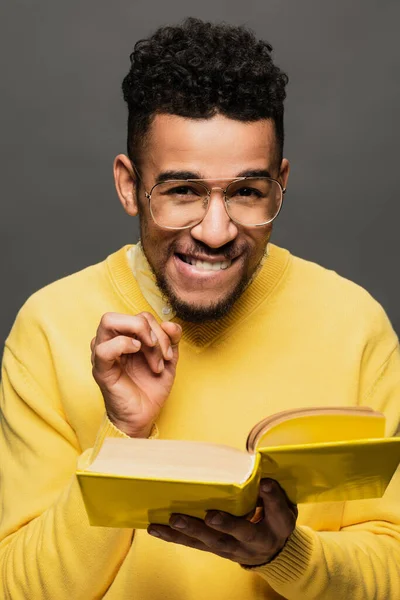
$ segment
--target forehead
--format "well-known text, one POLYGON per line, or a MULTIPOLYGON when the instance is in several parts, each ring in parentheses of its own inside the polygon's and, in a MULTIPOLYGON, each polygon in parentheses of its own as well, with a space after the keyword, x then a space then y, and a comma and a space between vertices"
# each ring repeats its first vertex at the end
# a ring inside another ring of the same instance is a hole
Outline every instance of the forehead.
POLYGON ((205 178, 232 177, 246 169, 272 169, 276 158, 276 141, 273 121, 265 119, 253 122, 244 122, 217 115, 209 119, 191 119, 174 115, 158 114, 153 120, 149 130, 143 156, 143 169, 150 172, 155 176, 162 171, 177 170, 193 171, 205 178))

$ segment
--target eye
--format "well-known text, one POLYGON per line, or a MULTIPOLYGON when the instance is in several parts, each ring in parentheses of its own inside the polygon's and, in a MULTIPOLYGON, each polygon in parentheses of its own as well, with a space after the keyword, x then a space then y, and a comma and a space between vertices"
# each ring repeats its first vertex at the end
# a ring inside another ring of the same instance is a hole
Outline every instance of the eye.
POLYGON ((169 192, 169 193, 177 195, 190 195, 199 193, 194 189, 188 186, 179 186, 172 188, 169 192))
POLYGON ((192 199, 197 198, 204 194, 202 194, 202 190, 197 189, 196 186, 186 185, 175 185, 164 188, 163 193, 174 198, 188 199, 192 199))
POLYGON ((233 195, 235 197, 259 198, 263 196, 262 192, 259 189, 250 187, 242 187, 234 192, 233 195))

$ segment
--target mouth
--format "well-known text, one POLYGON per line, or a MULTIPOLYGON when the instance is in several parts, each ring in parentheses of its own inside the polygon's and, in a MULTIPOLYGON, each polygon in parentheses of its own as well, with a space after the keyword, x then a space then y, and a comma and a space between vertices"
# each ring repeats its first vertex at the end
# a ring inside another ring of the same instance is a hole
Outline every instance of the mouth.
POLYGON ((228 269, 236 259, 233 260, 220 257, 215 258, 213 257, 207 257, 205 258, 196 256, 188 255, 177 253, 175 256, 182 262, 192 266, 197 270, 204 271, 219 271, 228 269))

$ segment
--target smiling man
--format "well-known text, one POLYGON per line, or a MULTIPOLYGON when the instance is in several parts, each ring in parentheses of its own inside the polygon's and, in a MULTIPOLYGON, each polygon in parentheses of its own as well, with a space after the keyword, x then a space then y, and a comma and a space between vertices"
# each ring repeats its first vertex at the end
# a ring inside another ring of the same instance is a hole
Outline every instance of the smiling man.
POLYGON ((17 600, 29 598, 137 600, 333 599, 374 600, 400 597, 400 538, 399 479, 396 474, 383 499, 294 506, 275 480, 263 480, 260 487, 261 518, 256 521, 210 510, 203 521, 174 513, 168 526, 152 523, 147 531, 89 527, 75 473, 79 455, 95 456, 106 437, 155 437, 216 442, 242 448, 252 424, 280 410, 310 406, 369 406, 386 414, 388 436, 398 429, 400 406, 400 358, 398 340, 382 308, 360 287, 317 265, 300 259, 269 242, 288 185, 289 163, 283 156, 283 107, 287 77, 271 60, 271 47, 246 29, 189 19, 180 26, 160 28, 153 36, 136 44, 122 89, 128 105, 128 153, 118 155, 113 165, 117 192, 127 214, 140 220, 140 244, 128 244, 102 261, 34 293, 21 310, 6 343, 2 370, 0 457, 0 556, 3 597, 17 600))
POLYGON ((262 119, 251 122, 235 120, 218 113, 206 119, 202 116, 192 119, 166 114, 155 114, 147 138, 145 159, 132 162, 127 156, 119 155, 115 163, 115 177, 120 198, 129 215, 139 214, 143 251, 154 273, 159 289, 168 300, 178 316, 188 321, 200 323, 209 319, 217 319, 227 314, 249 283, 263 259, 272 228, 272 222, 280 211, 289 170, 288 160, 280 158, 274 123, 271 119, 262 119), (133 193, 132 184, 137 179, 137 192, 133 193), (140 164, 140 170, 132 164, 140 164))

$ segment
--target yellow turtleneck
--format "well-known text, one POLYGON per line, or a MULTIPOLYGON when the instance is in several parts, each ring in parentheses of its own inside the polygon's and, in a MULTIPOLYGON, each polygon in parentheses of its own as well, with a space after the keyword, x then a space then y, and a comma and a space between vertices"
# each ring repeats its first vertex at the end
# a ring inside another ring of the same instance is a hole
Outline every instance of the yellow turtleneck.
MULTIPOLYGON (((134 314, 147 310, 160 316, 164 303, 155 308, 138 271, 134 278, 125 246, 102 262, 56 282, 34 294, 21 309, 5 346, 0 401, 0 556, 2 597, 14 600, 89 600, 101 597, 110 600, 166 600, 321 599, 384 600, 400 598, 400 480, 396 475, 383 499, 300 506, 298 525, 281 554, 267 566, 248 570, 211 554, 164 542, 141 531, 89 527, 75 475, 77 459, 86 449, 99 446, 105 436, 123 435, 104 418, 104 405, 100 390, 92 378, 89 345, 102 315, 109 311, 134 314)), ((210 441, 244 448, 247 433, 257 421, 280 410, 312 405, 368 405, 387 414, 387 435, 393 435, 400 420, 400 356, 397 338, 382 308, 363 289, 325 269, 290 255, 287 251, 270 244, 270 253, 259 273, 227 316, 215 322, 200 324, 184 323, 175 386, 157 422, 160 438, 210 441)))

